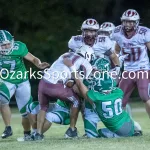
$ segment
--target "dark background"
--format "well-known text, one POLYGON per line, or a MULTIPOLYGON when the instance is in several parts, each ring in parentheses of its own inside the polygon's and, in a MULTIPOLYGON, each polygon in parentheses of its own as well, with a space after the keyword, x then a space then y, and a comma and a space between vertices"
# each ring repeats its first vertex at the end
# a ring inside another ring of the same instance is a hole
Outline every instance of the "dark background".
MULTIPOLYGON (((4 29, 10 31, 15 38, 15 40, 21 41, 25 43, 32 54, 38 57, 43 61, 51 63, 60 55, 65 52, 68 51, 67 44, 72 35, 81 34, 80 28, 83 21, 88 18, 93 18, 97 20, 100 24, 106 21, 113 22, 116 26, 120 24, 120 18, 123 12, 128 9, 136 9, 140 15, 141 19, 140 21, 141 25, 149 27, 150 25, 150 0, 144 0, 140 1, 136 0, 0 0, 0 29, 4 29)), ((39 81, 35 79, 31 79, 32 94, 35 100, 37 100, 37 89, 39 81)), ((32 64, 24 61, 28 69, 30 65, 35 71, 36 69, 32 64)), ((131 95, 134 97, 138 97, 137 90, 131 95)))

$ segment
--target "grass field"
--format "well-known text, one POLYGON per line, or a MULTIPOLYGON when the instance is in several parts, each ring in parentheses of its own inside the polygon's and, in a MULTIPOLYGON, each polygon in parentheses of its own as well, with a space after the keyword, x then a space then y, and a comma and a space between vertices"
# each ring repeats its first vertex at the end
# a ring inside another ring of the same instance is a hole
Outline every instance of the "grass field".
MULTIPOLYGON (((133 116, 136 121, 139 122, 143 130, 144 135, 140 137, 121 138, 117 139, 103 139, 105 138, 97 139, 88 139, 82 138, 71 140, 73 139, 64 139, 63 136, 68 127, 69 126, 64 126, 53 124, 53 125, 49 131, 45 134, 45 139, 44 141, 36 142, 17 142, 16 138, 23 136, 23 130, 21 124, 21 117, 15 114, 19 114, 17 110, 16 109, 12 109, 13 116, 12 117, 13 136, 12 136, 7 139, 0 139, 0 150, 110 150, 108 149, 115 150, 146 150, 150 149, 150 121, 145 111, 143 111, 143 104, 141 103, 135 103, 130 105, 134 108, 133 111, 133 116)), ((77 125, 80 137, 84 134, 83 123, 81 118, 80 116, 77 125)), ((4 126, 2 119, 0 117, 0 134, 3 132, 4 126)), ((99 127, 103 127, 103 126, 100 122, 99 127)))

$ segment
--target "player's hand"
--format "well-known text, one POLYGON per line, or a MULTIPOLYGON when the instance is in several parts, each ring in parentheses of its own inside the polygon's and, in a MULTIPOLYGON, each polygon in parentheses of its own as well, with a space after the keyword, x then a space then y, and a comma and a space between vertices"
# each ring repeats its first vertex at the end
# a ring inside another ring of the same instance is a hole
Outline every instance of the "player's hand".
POLYGON ((80 93, 78 88, 76 84, 73 86, 73 90, 76 94, 80 95, 80 93))
POLYGON ((37 67, 40 69, 44 69, 51 66, 50 65, 50 64, 46 62, 44 62, 40 63, 37 67))
POLYGON ((63 61, 64 64, 69 67, 73 66, 72 61, 68 58, 64 58, 63 61))

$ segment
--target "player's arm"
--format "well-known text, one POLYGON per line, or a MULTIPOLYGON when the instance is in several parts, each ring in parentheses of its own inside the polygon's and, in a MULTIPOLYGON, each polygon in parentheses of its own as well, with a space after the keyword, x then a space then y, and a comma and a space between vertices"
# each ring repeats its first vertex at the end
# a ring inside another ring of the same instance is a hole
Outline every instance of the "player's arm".
POLYGON ((146 45, 150 52, 150 42, 147 42, 146 45))
POLYGON ((78 88, 79 92, 83 98, 89 102, 89 103, 93 104, 93 102, 89 99, 87 95, 88 89, 83 83, 80 76, 79 75, 73 65, 71 60, 70 60, 66 58, 63 60, 63 61, 65 65, 69 67, 72 73, 72 75, 75 81, 76 85, 78 88))
POLYGON ((114 51, 113 53, 111 49, 107 51, 106 50, 105 55, 109 56, 109 57, 112 61, 115 66, 115 70, 118 76, 119 74, 120 76, 120 63, 118 58, 116 54, 115 53, 114 51))
POLYGON ((46 69, 44 68, 51 66, 46 62, 41 62, 41 60, 33 55, 29 52, 28 52, 26 56, 24 56, 25 59, 33 63, 37 68, 42 69, 46 69))
POLYGON ((119 60, 117 56, 113 51, 111 55, 110 54, 110 59, 111 59, 115 66, 120 66, 119 60))
POLYGON ((115 53, 118 54, 119 54, 121 49, 119 45, 116 43, 115 46, 115 53))

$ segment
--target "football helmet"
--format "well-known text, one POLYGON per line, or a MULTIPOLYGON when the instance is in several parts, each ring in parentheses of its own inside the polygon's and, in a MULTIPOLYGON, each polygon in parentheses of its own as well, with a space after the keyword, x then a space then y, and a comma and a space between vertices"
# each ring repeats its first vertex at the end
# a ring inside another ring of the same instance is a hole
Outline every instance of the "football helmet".
POLYGON ((80 55, 86 59, 87 60, 89 61, 87 62, 92 62, 90 61, 94 60, 95 57, 93 48, 87 45, 84 45, 82 46, 76 50, 76 53, 80 55))
POLYGON ((115 28, 115 25, 113 23, 109 22, 105 22, 103 23, 102 23, 98 32, 98 34, 107 36, 111 36, 111 34, 115 28))
POLYGON ((97 58, 99 59, 95 59, 92 63, 93 70, 94 69, 100 71, 100 72, 107 71, 107 72, 110 71, 110 65, 109 60, 108 60, 104 58, 97 58))
POLYGON ((140 17, 137 11, 133 9, 129 9, 127 10, 123 13, 123 14, 121 18, 122 25, 124 30, 128 32, 134 30, 136 30, 139 24, 140 17), (127 26, 127 22, 130 22, 129 26, 128 24, 127 26))
POLYGON ((0 53, 4 55, 7 55, 11 53, 14 45, 14 38, 13 37, 8 31, 4 30, 0 30, 0 53), (10 44, 10 45, 7 49, 6 46, 3 45, 7 45, 5 44, 10 44))
POLYGON ((95 38, 96 38, 98 34, 99 26, 98 22, 94 19, 90 18, 92 19, 88 19, 83 22, 81 27, 82 33, 84 40, 85 44, 90 45, 88 46, 92 46, 94 44, 95 40, 95 38))
POLYGON ((90 89, 101 93, 107 93, 105 94, 109 93, 116 88, 116 82, 110 77, 108 73, 100 73, 102 74, 97 75, 99 74, 94 74, 92 80, 90 82, 90 89))

